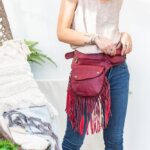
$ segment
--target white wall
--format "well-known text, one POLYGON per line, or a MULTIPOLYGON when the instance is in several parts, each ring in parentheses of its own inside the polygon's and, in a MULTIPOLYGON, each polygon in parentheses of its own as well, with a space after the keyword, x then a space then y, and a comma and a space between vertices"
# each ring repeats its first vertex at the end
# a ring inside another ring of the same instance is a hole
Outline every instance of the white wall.
POLYGON ((149 150, 150 148, 149 138, 150 128, 150 116, 149 118, 150 111, 149 107, 150 103, 149 87, 150 81, 150 74, 149 67, 150 63, 149 59, 150 55, 150 43, 149 39, 150 31, 150 19, 149 21, 150 15, 150 1, 146 0, 131 0, 133 1, 128 0, 128 2, 126 6, 126 11, 122 12, 121 27, 121 28, 126 30, 129 31, 132 35, 133 39, 134 49, 133 53, 128 57, 128 62, 131 76, 130 89, 132 92, 132 94, 129 99, 129 104, 127 117, 126 124, 126 142, 125 140, 127 150, 149 150))
POLYGON ((41 78, 62 79, 66 78, 68 72, 68 68, 66 64, 68 65, 68 61, 65 61, 64 56, 65 52, 69 50, 70 47, 67 46, 62 43, 58 42, 56 35, 56 31, 57 21, 58 11, 60 3, 60 0, 8 0, 3 0, 9 19, 12 31, 15 38, 25 38, 31 40, 35 40, 39 41, 39 48, 45 52, 48 55, 57 63, 58 67, 57 69, 53 64, 49 63, 42 66, 35 65, 34 64, 32 68, 36 78, 41 78))
MULTIPOLYGON (((128 56, 128 62, 131 76, 130 85, 130 90, 132 93, 129 98, 129 104, 126 122, 125 133, 125 150, 149 150, 150 148, 149 136, 150 132, 150 116, 149 118, 150 111, 149 107, 150 103, 149 87, 150 83, 150 39, 150 0, 124 0, 125 2, 123 7, 121 13, 120 27, 121 31, 125 31, 130 32, 133 38, 133 42, 134 48, 133 52, 128 56)), ((65 52, 69 51, 70 47, 62 43, 58 42, 56 35, 56 31, 58 11, 59 10, 60 0, 3 0, 4 2, 14 36, 16 38, 23 38, 40 41, 39 47, 54 60, 57 64, 59 68, 55 68, 52 64, 46 64, 41 67, 36 65, 32 65, 32 69, 36 78, 44 79, 57 80, 67 80, 70 68, 70 61, 65 60, 64 57, 65 52)), ((99 150, 99 148, 93 150, 99 150)))

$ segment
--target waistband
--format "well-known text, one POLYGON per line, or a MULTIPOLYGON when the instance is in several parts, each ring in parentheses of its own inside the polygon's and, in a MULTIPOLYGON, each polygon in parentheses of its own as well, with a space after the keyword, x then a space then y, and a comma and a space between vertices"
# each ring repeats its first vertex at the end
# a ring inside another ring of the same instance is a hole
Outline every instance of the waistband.
MULTIPOLYGON (((103 53, 89 53, 87 54, 86 52, 86 54, 79 51, 75 49, 76 50, 70 51, 72 52, 68 52, 65 54, 65 58, 68 59, 76 57, 74 56, 81 58, 91 58, 92 57, 96 59, 101 59, 99 58, 103 57, 107 55, 103 53)), ((118 55, 119 56, 121 56, 122 45, 120 45, 120 46, 117 50, 116 48, 116 53, 115 57, 116 56, 118 55)), ((112 56, 108 55, 110 56, 108 57, 114 57, 112 56)))

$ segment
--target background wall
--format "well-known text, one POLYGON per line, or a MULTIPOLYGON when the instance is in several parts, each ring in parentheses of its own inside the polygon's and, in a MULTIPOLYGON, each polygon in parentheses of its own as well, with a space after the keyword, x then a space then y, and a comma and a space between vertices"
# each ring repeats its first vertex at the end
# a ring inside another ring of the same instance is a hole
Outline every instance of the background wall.
MULTIPOLYGON (((150 55, 150 44, 149 40, 150 30, 150 0, 124 0, 124 4, 121 12, 120 21, 120 30, 129 32, 133 38, 133 44, 134 48, 133 52, 129 55, 127 59, 131 76, 130 85, 130 90, 132 93, 129 98, 129 104, 126 122, 125 131, 125 150, 149 150, 150 148, 149 138, 150 130, 150 116, 149 118, 150 110, 149 108, 150 104, 149 88, 150 82, 150 73, 149 69, 150 63, 149 59, 150 55)), ((32 70, 34 73, 36 79, 47 79, 54 82, 61 84, 62 82, 67 83, 69 73, 70 69, 70 61, 65 60, 64 57, 65 52, 70 51, 70 47, 68 45, 61 43, 57 40, 56 32, 57 20, 58 12, 60 4, 60 0, 40 0, 3 0, 9 19, 14 38, 25 38, 31 40, 35 40, 40 42, 39 47, 45 53, 51 57, 57 64, 59 68, 56 68, 53 64, 47 63, 42 66, 32 65, 32 70)), ((96 135, 98 136, 95 141, 91 141, 92 137, 87 137, 85 145, 83 149, 87 150, 91 150, 89 145, 91 145, 91 149, 98 150, 101 148, 99 147, 94 147, 94 145, 102 146, 102 139, 101 135, 96 135)), ((64 91, 65 85, 59 87, 58 91, 64 91)), ((62 132, 62 136, 65 126, 65 120, 63 120, 62 132)), ((64 108, 65 99, 65 95, 61 101, 64 108)), ((54 105, 58 108, 59 102, 58 105, 54 105)), ((64 117, 64 111, 62 117, 64 117)))

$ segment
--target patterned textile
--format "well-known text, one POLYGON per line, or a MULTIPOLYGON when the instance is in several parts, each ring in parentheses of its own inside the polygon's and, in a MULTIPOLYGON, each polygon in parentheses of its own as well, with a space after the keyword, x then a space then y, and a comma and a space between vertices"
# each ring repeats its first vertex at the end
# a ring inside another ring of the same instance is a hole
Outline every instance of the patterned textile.
MULTIPOLYGON (((24 131, 21 135, 21 131, 20 134, 22 138, 23 139, 24 139, 24 134, 33 135, 37 136, 46 140, 47 144, 45 144, 47 147, 50 146, 50 150, 59 150, 59 143, 57 135, 55 134, 51 125, 52 120, 51 119, 49 116, 49 112, 47 106, 37 106, 33 107, 25 108, 13 110, 6 112, 3 113, 3 117, 4 117, 8 127, 13 138, 14 137, 16 133, 13 132, 13 129, 20 131, 21 128, 24 131)), ((24 142, 28 143, 29 146, 30 144, 30 148, 35 148, 37 147, 33 147, 32 143, 34 139, 33 140, 29 139, 30 140, 22 140, 22 142, 19 142, 18 138, 14 138, 14 142, 15 140, 18 144, 25 145, 22 147, 26 148, 25 144, 23 144, 24 142)), ((42 146, 42 141, 41 144, 42 146)), ((20 136, 19 137, 20 139, 20 136)))

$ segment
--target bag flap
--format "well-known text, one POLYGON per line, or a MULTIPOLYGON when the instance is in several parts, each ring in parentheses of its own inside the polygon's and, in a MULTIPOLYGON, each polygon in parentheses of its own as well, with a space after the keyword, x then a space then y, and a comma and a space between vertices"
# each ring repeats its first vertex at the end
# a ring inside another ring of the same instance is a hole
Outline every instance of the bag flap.
POLYGON ((72 71, 72 76, 74 80, 81 80, 93 78, 99 76, 103 73, 104 68, 100 66, 94 66, 90 65, 92 66, 83 65, 79 65, 77 66, 73 66, 72 71))

